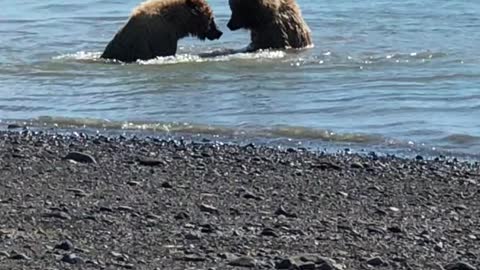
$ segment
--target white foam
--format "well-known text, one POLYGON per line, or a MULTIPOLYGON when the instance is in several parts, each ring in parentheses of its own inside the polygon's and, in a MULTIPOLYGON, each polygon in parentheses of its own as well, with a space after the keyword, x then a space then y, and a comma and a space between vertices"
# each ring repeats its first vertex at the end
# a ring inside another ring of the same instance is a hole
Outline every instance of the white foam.
MULTIPOLYGON (((222 49, 220 50, 215 50, 199 54, 183 53, 185 54, 178 54, 174 56, 158 57, 154 59, 137 61, 136 63, 142 65, 167 65, 185 63, 219 62, 224 62, 234 60, 243 60, 280 59, 286 57, 286 52, 282 51, 274 51, 266 50, 250 53, 226 49, 222 49)), ((53 57, 56 60, 99 60, 102 52, 90 52, 80 51, 72 54, 66 54, 53 57)))
POLYGON ((90 52, 81 51, 71 54, 65 54, 53 57, 53 59, 58 60, 94 60, 99 59, 102 53, 100 52, 90 52))

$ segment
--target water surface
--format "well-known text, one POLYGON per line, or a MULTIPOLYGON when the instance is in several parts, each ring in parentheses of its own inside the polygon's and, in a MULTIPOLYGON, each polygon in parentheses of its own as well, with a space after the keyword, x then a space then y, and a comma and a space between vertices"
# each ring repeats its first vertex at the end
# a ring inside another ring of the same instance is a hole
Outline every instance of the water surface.
POLYGON ((480 154, 480 31, 480 2, 459 0, 447 1, 430 0, 408 1, 315 1, 299 0, 306 20, 312 30, 315 44, 313 49, 296 52, 271 51, 204 58, 200 54, 229 49, 241 49, 249 43, 249 36, 247 31, 230 32, 226 26, 230 13, 226 0, 211 0, 218 24, 225 33, 220 40, 203 42, 190 38, 180 40, 179 55, 127 65, 109 64, 97 59, 107 43, 126 20, 130 12, 139 2, 128 0, 52 1, 28 1, 24 0, 2 6, 0 17, 0 120, 31 120, 35 123, 89 125, 93 127, 130 128, 197 133, 201 132, 273 138, 290 138, 312 141, 394 147, 418 147, 458 153, 480 154))

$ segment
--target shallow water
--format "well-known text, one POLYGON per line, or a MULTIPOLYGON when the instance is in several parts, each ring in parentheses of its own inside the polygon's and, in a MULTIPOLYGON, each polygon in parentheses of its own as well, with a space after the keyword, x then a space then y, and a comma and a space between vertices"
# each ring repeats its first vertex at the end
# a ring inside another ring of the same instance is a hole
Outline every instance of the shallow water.
POLYGON ((246 47, 250 37, 246 31, 231 32, 225 27, 230 13, 226 0, 211 0, 218 24, 225 33, 220 40, 203 42, 189 38, 180 41, 179 56, 126 65, 110 64, 97 59, 104 47, 127 18, 129 13, 138 2, 113 0, 107 1, 23 1, 2 6, 0 18, 0 120, 31 120, 35 124, 83 125, 101 127, 156 130, 276 138, 291 138, 301 140, 369 146, 405 147, 473 154, 480 153, 480 41, 480 2, 459 0, 450 1, 426 0, 397 2, 377 0, 367 2, 349 1, 298 1, 314 36, 315 48, 296 52, 266 52, 205 57, 199 55, 246 47))

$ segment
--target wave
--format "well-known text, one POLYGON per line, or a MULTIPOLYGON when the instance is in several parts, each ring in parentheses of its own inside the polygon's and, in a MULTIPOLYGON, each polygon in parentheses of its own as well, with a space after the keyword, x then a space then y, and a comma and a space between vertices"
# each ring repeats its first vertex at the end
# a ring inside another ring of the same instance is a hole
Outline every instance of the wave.
MULTIPOLYGON (((223 62, 235 60, 244 60, 267 59, 280 59, 286 57, 286 52, 282 51, 266 50, 249 53, 242 50, 220 49, 212 50, 200 54, 186 53, 178 54, 174 56, 159 57, 148 60, 139 60, 134 64, 147 65, 166 65, 186 63, 219 62, 223 62)), ((108 60, 100 58, 102 52, 90 52, 80 51, 72 54, 65 54, 53 57, 54 60, 68 60, 93 62, 116 63, 121 63, 114 60, 108 60)))

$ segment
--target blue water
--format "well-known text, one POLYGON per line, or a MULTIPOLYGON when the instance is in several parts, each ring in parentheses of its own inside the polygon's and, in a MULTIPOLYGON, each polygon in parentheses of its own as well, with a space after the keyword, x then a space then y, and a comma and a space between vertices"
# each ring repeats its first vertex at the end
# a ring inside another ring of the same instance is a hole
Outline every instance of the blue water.
POLYGON ((315 48, 300 52, 265 51, 260 53, 202 58, 198 54, 229 49, 241 49, 249 43, 249 36, 247 31, 230 32, 226 26, 230 13, 226 0, 210 0, 218 23, 224 34, 220 40, 203 42, 190 38, 180 40, 179 56, 126 65, 107 64, 97 58, 107 43, 126 20, 130 12, 139 2, 129 0, 49 1, 19 0, 2 6, 0 15, 0 118, 5 122, 13 120, 50 125, 83 125, 97 127, 140 129, 277 138, 287 138, 368 146, 415 147, 460 153, 480 154, 480 2, 459 0, 448 1, 430 0, 402 1, 317 1, 299 0, 305 19, 312 30, 315 48))

